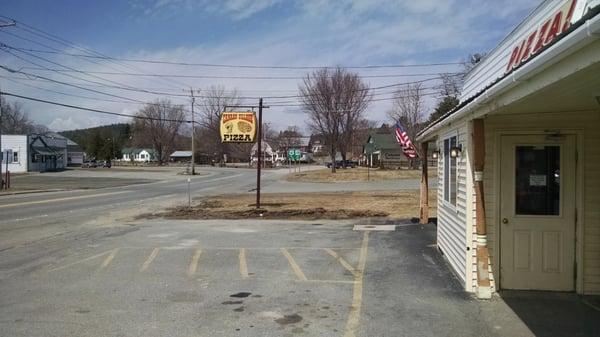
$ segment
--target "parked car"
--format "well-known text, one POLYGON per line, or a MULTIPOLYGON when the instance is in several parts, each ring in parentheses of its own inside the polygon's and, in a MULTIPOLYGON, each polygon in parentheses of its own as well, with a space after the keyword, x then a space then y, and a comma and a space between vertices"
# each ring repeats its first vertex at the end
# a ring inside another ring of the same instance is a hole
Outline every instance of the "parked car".
POLYGON ((110 161, 101 161, 99 165, 100 166, 103 168, 111 168, 112 165, 110 161))
MULTIPOLYGON (((354 168, 359 164, 355 161, 349 160, 346 160, 346 168, 354 168)), ((344 161, 340 160, 341 161, 336 161, 335 167, 338 168, 343 168, 344 166, 344 161)), ((326 164, 327 168, 331 168, 332 167, 332 163, 330 162, 326 164)))
POLYGON ((84 168, 96 168, 98 166, 96 161, 92 160, 93 161, 86 161, 82 163, 81 167, 84 168))

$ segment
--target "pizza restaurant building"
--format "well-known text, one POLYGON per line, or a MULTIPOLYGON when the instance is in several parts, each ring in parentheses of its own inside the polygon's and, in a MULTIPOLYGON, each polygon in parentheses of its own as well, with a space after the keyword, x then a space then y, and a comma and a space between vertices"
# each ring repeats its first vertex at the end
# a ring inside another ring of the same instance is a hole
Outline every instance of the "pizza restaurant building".
MULTIPOLYGON (((543 2, 469 73, 464 84, 460 105, 424 129, 417 138, 425 154, 429 148, 437 148, 438 167, 437 208, 438 226, 437 245, 466 289, 484 299, 500 289, 522 289, 576 292, 580 294, 600 294, 600 0, 552 0, 543 2)), ((427 170, 425 166, 422 179, 421 222, 428 221, 427 170)))

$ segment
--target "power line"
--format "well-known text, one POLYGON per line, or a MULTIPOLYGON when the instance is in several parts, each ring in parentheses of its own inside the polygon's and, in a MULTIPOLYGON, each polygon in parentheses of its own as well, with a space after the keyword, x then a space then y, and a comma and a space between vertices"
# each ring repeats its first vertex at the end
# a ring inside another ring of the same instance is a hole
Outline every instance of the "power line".
MULTIPOLYGON (((388 85, 379 86, 370 88, 358 89, 351 91, 354 92, 379 90, 387 88, 397 87, 406 85, 422 83, 439 79, 441 77, 434 77, 415 81, 405 82, 401 82, 388 85)), ((106 87, 111 88, 144 93, 164 96, 187 97, 187 95, 181 94, 150 91, 118 86, 106 85, 106 87)), ((92 91, 95 90, 51 79, 46 77, 8 68, 8 67, 0 65, 1 68, 13 73, 18 73, 39 78, 45 79, 49 81, 76 87, 83 90, 92 91)), ((280 95, 278 96, 263 96, 261 98, 270 99, 300 98, 302 95, 280 95)), ((240 96, 239 99, 251 99, 253 100, 258 99, 261 97, 247 96, 240 96)), ((69 77, 74 77, 78 79, 98 84, 102 84, 98 82, 84 79, 72 75, 69 77)), ((216 98, 217 96, 203 95, 198 98, 216 98)), ((4 51, 18 58, 24 59, 14 54, 9 51, 2 49, 4 51)), ((24 61, 40 66, 34 62, 27 60, 24 61)), ((117 96, 117 98, 124 98, 121 96, 117 96)), ((107 93, 99 92, 105 94, 107 93)), ((108 94, 113 96, 112 94, 108 94)))
MULTIPOLYGON (((85 71, 89 74, 112 75, 125 76, 148 77, 179 78, 208 79, 231 79, 254 80, 298 80, 305 79, 307 76, 228 76, 206 75, 193 75, 171 74, 155 74, 133 73, 99 71, 98 71, 85 71)), ((426 73, 404 74, 367 75, 359 75, 360 78, 386 78, 409 77, 434 76, 439 76, 440 74, 457 75, 462 74, 457 72, 445 72, 441 73, 426 73)), ((82 72, 78 70, 70 70, 34 67, 23 67, 23 69, 34 70, 42 70, 58 72, 82 72)), ((20 51, 24 48, 8 47, 20 51)))
MULTIPOLYGON (((82 54, 33 49, 28 49, 28 51, 36 52, 40 53, 57 54, 68 56, 120 61, 127 62, 143 63, 168 65, 189 66, 223 68, 235 68, 258 69, 279 69, 302 70, 329 69, 336 68, 337 66, 281 66, 245 65, 223 64, 200 63, 180 62, 141 59, 125 58, 99 56, 82 54)), ((396 68, 418 68, 459 65, 465 64, 462 62, 441 62, 439 63, 407 64, 383 65, 346 66, 338 66, 346 69, 373 69, 396 68)))
MULTIPOLYGON (((70 56, 90 58, 117 61, 142 63, 163 64, 167 64, 183 66, 215 67, 222 68, 238 68, 261 69, 317 69, 336 68, 336 66, 287 66, 265 65, 246 65, 202 63, 180 62, 153 60, 129 58, 121 58, 109 56, 92 51, 93 55, 63 52, 56 51, 36 50, 36 52, 44 53, 59 54, 70 56)), ((375 65, 349 66, 341 66, 342 68, 351 69, 368 69, 391 68, 429 67, 456 65, 465 64, 462 62, 439 62, 437 63, 409 64, 375 65)), ((32 30, 40 34, 44 34, 49 39, 61 44, 72 46, 72 43, 62 38, 6 16, 0 14, 0 17, 16 22, 18 27, 20 25, 26 27, 28 31, 32 30)), ((91 51, 83 48, 77 48, 87 52, 91 51)))
MULTIPOLYGON (((99 56, 101 57, 108 58, 108 56, 96 51, 83 47, 78 46, 74 43, 62 38, 21 22, 16 27, 25 31, 28 33, 54 42, 70 48, 74 48, 88 54, 99 56)), ((62 52, 62 50, 49 46, 40 42, 23 37, 17 34, 5 31, 0 31, 18 38, 41 46, 52 50, 56 52, 62 52)), ((120 66, 126 69, 132 69, 136 71, 141 71, 140 69, 134 66, 113 60, 104 60, 110 63, 112 63, 120 66)), ((188 86, 188 84, 178 81, 166 79, 162 82, 169 83, 167 82, 177 83, 177 85, 188 86)), ((100 65, 99 62, 89 58, 82 58, 89 62, 100 65)), ((116 68, 110 66, 108 67, 117 70, 116 68)), ((179 87, 177 87, 178 91, 179 87)))
POLYGON ((89 108, 67 104, 55 102, 37 98, 19 95, 11 93, 5 92, 0 92, 0 95, 10 96, 33 101, 59 106, 75 109, 82 110, 104 114, 126 117, 134 118, 136 119, 155 120, 173 122, 180 122, 191 123, 191 120, 184 120, 168 119, 158 118, 143 116, 130 115, 121 113, 113 112, 91 108, 89 108))
MULTIPOLYGON (((27 59, 21 56, 17 55, 3 47, 10 47, 4 44, 0 44, 0 50, 1 50, 23 61, 37 66, 49 71, 53 71, 61 75, 91 83, 102 85, 108 88, 110 88, 131 91, 157 95, 163 95, 174 96, 187 97, 187 95, 170 93, 164 93, 155 91, 145 90, 140 89, 124 84, 97 76, 88 74, 84 71, 78 70, 61 64, 26 52, 22 52, 27 55, 41 59, 47 62, 61 66, 69 69, 81 74, 97 78, 104 81, 115 84, 116 85, 110 85, 76 76, 72 75, 68 73, 62 74, 40 64, 27 59)), ((24 74, 26 74, 21 71, 17 71, 24 74)))
POLYGON ((98 90, 86 88, 81 86, 76 85, 52 79, 38 75, 28 73, 17 70, 12 69, 6 66, 0 65, 0 69, 1 68, 11 73, 17 73, 25 75, 43 79, 51 82, 68 86, 77 88, 83 90, 100 94, 117 98, 124 99, 140 103, 143 103, 143 101, 138 100, 122 96, 104 92, 98 90))
MULTIPOLYGON (((147 102, 136 102, 132 101, 120 100, 105 99, 80 95, 68 93, 56 90, 41 87, 25 83, 23 83, 16 79, 4 76, 0 76, 0 77, 17 84, 39 90, 58 94, 70 97, 79 98, 97 101, 103 102, 116 103, 132 104, 148 106, 148 105, 153 106, 160 106, 163 105, 159 103, 147 102)), ((184 112, 188 113, 191 111, 184 109, 182 104, 181 106, 184 112)), ((176 104, 179 106, 181 104, 176 104)))

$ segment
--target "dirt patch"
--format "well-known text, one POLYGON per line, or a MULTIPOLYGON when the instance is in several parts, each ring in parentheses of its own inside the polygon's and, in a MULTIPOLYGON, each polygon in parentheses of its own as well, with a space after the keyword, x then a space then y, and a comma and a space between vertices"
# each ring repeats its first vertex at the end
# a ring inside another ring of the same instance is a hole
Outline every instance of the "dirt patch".
MULTIPOLYGON (((421 170, 398 169, 400 170, 373 168, 369 169, 362 167, 356 167, 358 168, 337 169, 336 173, 332 173, 330 169, 321 169, 289 174, 285 179, 289 181, 304 182, 337 182, 360 181, 382 181, 404 179, 421 179, 421 170)), ((429 169, 429 177, 437 177, 437 169, 429 169)))
MULTIPOLYGON (((411 218, 419 215, 419 190, 402 190, 395 193, 374 191, 322 193, 274 194, 263 194, 260 210, 255 208, 255 195, 251 194, 219 196, 201 199, 198 203, 190 208, 186 206, 173 207, 161 212, 143 215, 138 218, 202 219, 245 219, 250 218, 273 219, 300 219, 305 220, 367 218, 376 217, 403 218, 411 218)), ((431 211, 435 212, 435 191, 430 194, 429 202, 431 211)))

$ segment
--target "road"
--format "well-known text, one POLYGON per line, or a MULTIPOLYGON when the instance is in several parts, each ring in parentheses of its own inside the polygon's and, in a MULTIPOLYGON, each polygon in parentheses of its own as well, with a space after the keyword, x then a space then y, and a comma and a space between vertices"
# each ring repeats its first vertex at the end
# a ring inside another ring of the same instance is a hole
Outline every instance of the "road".
MULTIPOLYGON (((136 172, 125 172, 126 177, 146 178, 151 177, 157 181, 151 183, 99 189, 0 196, 0 251, 15 246, 60 233, 72 233, 83 226, 109 225, 119 221, 133 217, 139 214, 187 202, 188 196, 187 176, 151 173, 143 171, 136 172)), ((192 198, 213 195, 225 195, 231 193, 248 193, 256 187, 256 171, 248 169, 214 168, 202 167, 203 175, 191 177, 190 189, 192 198)), ((262 187, 264 192, 315 192, 324 191, 408 189, 418 189, 418 180, 391 183, 387 182, 331 184, 314 184, 285 182, 281 179, 288 171, 284 170, 264 170, 262 177, 262 187)), ((106 174, 106 171, 92 171, 88 174, 106 174)))

